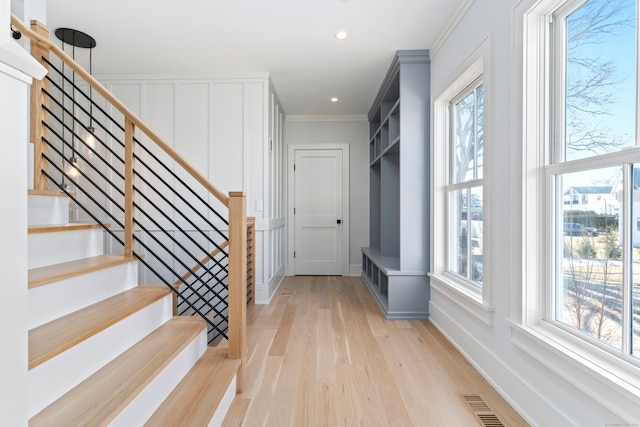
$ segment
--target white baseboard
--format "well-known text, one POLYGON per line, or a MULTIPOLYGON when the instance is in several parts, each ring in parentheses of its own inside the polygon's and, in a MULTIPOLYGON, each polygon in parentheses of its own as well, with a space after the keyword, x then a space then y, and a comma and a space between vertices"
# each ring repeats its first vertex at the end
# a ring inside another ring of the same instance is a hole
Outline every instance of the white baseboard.
POLYGON ((268 287, 263 284, 256 283, 255 292, 256 292, 256 296, 255 303, 258 304, 268 304, 270 299, 269 296, 269 292, 268 287))
POLYGON ((360 276, 362 271, 362 265, 360 264, 350 264, 349 267, 349 276, 360 276))
POLYGON ((256 284, 256 297, 255 304, 269 304, 273 296, 276 292, 285 277, 284 272, 285 267, 284 263, 271 278, 267 287, 262 284, 256 284))
POLYGON ((438 329, 513 408, 531 425, 575 425, 575 423, 566 417, 561 408, 556 407, 554 403, 528 385, 526 381, 506 364, 493 352, 466 331, 462 326, 435 303, 430 301, 430 322, 438 329), (526 408, 519 403, 526 402, 526 408), (460 343, 464 343, 464 348, 460 343))

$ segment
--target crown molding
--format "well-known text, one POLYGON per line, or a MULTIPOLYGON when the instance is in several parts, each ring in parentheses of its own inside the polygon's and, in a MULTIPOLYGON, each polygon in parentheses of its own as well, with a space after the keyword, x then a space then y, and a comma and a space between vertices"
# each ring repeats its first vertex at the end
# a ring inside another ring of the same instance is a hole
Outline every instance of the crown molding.
POLYGON ((352 122, 367 121, 367 116, 364 114, 355 114, 351 115, 287 115, 285 121, 288 122, 352 122))
POLYGON ((227 74, 220 74, 133 74, 129 75, 117 74, 99 74, 93 77, 100 81, 120 81, 124 82, 131 81, 139 82, 143 81, 154 82, 177 82, 200 81, 209 81, 214 80, 231 81, 250 80, 254 79, 259 80, 270 79, 270 73, 243 73, 235 74, 231 73, 227 74))
POLYGON ((430 54, 432 58, 436 56, 438 52, 447 40, 453 31, 457 26, 473 3, 475 0, 467 0, 461 4, 454 13, 436 39, 431 49, 430 50, 430 54))

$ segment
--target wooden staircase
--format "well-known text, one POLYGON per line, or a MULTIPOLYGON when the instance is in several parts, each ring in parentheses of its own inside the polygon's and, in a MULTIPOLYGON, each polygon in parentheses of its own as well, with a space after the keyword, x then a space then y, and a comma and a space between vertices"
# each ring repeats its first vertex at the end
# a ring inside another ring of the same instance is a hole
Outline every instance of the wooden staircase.
POLYGON ((103 230, 91 224, 69 224, 69 201, 61 192, 29 191, 29 338, 29 364, 28 385, 30 426, 110 425, 195 426, 220 425, 236 392, 236 378, 241 360, 227 358, 228 348, 207 347, 206 323, 197 317, 175 317, 171 292, 164 286, 138 285, 138 262, 130 257, 103 254, 103 230))

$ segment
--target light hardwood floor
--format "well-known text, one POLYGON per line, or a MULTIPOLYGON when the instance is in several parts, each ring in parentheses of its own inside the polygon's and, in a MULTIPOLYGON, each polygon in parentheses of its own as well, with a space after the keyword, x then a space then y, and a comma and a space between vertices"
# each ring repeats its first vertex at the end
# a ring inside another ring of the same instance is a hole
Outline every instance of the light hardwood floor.
POLYGON ((428 321, 391 321, 384 319, 361 278, 347 277, 298 276, 286 278, 270 304, 251 306, 248 312, 248 334, 249 354, 243 393, 236 396, 224 423, 224 427, 239 426, 472 426, 482 425, 460 397, 464 394, 480 395, 506 426, 524 426, 528 425, 428 321))

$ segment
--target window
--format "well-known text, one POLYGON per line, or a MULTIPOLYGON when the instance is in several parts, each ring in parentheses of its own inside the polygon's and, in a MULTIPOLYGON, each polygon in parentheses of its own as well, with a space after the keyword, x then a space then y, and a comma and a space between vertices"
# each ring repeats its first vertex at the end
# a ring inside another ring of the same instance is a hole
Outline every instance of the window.
POLYGON ((521 322, 512 324, 512 341, 558 374, 579 387, 592 379, 600 386, 588 392, 612 411, 629 414, 639 407, 640 385, 640 232, 637 227, 640 216, 640 141, 638 137, 638 61, 637 0, 529 0, 523 7, 523 48, 523 176, 522 235, 522 304, 513 308, 522 315, 521 322), (576 205, 574 194, 602 194, 600 199, 588 196, 586 205, 576 205), (580 365, 580 376, 570 371, 580 365))
POLYGON ((513 120, 522 132, 522 187, 521 211, 520 233, 513 236, 522 242, 515 259, 521 260, 521 269, 515 266, 514 279, 521 280, 522 288, 516 289, 512 306, 511 342, 555 374, 622 421, 635 422, 640 411, 640 303, 640 274, 637 258, 640 247, 640 233, 637 229, 640 211, 640 143, 636 129, 640 124, 636 102, 638 90, 636 0, 524 0, 514 8, 514 30, 522 36, 523 56, 514 55, 512 67, 522 73, 521 88, 512 94, 516 106, 522 106, 522 116, 515 110, 513 120), (594 190, 603 195, 600 202, 591 197, 584 210, 566 203, 576 193, 586 194, 594 190))
POLYGON ((548 71, 550 78, 550 134, 545 175, 548 183, 547 197, 550 214, 547 221, 551 236, 547 253, 554 254, 550 262, 551 284, 546 317, 548 321, 587 341, 623 358, 640 359, 640 240, 631 226, 640 216, 640 188, 635 186, 636 176, 640 175, 640 149, 635 132, 637 79, 636 60, 636 4, 631 0, 581 0, 568 2, 552 15, 549 47, 552 60, 548 71), (619 196, 601 199, 603 206, 589 205, 589 196, 583 193, 580 207, 562 202, 577 187, 587 192, 596 187, 609 188, 619 196), (620 214, 606 214, 615 211, 620 214))
POLYGON ((490 141, 491 75, 491 37, 487 36, 479 45, 460 65, 440 90, 434 90, 433 140, 431 157, 433 202, 432 209, 430 286, 432 293, 438 293, 488 326, 493 326, 494 309, 491 304, 491 272, 490 263, 491 243, 483 239, 492 225, 484 201, 490 185, 490 159, 485 142, 490 141))
POLYGON ((464 279, 475 286, 481 286, 483 274, 483 98, 482 79, 477 79, 449 104, 449 119, 450 125, 449 152, 450 172, 447 190, 448 194, 449 248, 448 267, 450 272, 464 279))

